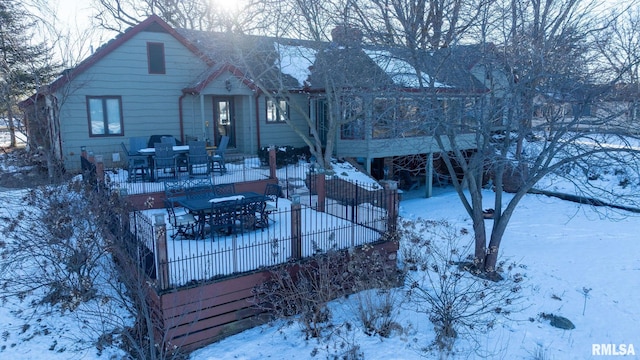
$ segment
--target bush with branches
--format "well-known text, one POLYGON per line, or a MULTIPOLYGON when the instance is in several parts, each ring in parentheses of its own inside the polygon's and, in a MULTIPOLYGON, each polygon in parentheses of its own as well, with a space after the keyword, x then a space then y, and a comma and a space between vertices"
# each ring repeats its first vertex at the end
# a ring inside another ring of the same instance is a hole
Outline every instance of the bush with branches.
POLYGON ((401 227, 401 238, 403 242, 402 263, 408 270, 407 279, 407 294, 411 305, 416 307, 418 312, 424 312, 433 324, 436 337, 430 345, 425 347, 425 351, 436 351, 445 357, 453 354, 456 340, 462 338, 476 345, 477 334, 482 334, 493 328, 500 317, 507 317, 513 312, 519 310, 520 293, 524 276, 520 271, 524 268, 514 263, 501 263, 496 272, 502 276, 501 280, 483 278, 482 274, 475 270, 472 259, 473 241, 469 235, 469 231, 463 228, 459 229, 445 221, 429 221, 420 219, 415 221, 405 221, 401 227))
POLYGON ((136 358, 159 359, 180 356, 167 342, 157 315, 149 303, 148 294, 151 283, 136 259, 149 250, 141 247, 130 234, 128 217, 132 209, 116 192, 108 191, 108 187, 92 186, 80 181, 71 181, 61 185, 41 187, 27 190, 20 202, 10 205, 11 210, 2 214, 5 225, 1 229, 7 240, 0 248, 0 285, 3 289, 0 299, 31 299, 34 313, 40 306, 47 306, 75 316, 85 329, 94 333, 97 340, 94 345, 99 351, 108 346, 119 346, 136 358))

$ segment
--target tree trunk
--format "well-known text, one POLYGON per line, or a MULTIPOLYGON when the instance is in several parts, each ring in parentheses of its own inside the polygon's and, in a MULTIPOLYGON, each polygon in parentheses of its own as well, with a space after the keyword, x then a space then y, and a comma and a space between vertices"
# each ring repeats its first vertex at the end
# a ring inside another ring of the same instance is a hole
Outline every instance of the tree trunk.
POLYGON ((7 85, 6 92, 6 97, 5 101, 7 108, 7 123, 8 129, 10 136, 10 147, 12 148, 16 147, 17 143, 16 139, 15 130, 14 118, 12 110, 11 96, 9 92, 10 89, 7 85))

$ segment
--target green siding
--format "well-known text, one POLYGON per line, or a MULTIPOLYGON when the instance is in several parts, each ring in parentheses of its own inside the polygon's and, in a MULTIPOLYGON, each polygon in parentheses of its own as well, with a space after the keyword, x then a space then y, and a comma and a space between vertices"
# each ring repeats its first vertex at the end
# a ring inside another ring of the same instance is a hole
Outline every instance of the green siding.
POLYGON ((128 143, 128 138, 135 136, 148 136, 154 134, 170 134, 180 137, 178 102, 184 88, 206 69, 206 64, 192 53, 172 36, 168 34, 155 32, 141 32, 103 58, 56 93, 60 106, 60 120, 64 159, 68 169, 79 169, 79 154, 81 146, 86 146, 88 151, 103 155, 108 166, 114 166, 119 164, 110 164, 111 153, 121 151, 120 142, 128 143), (124 136, 117 137, 89 138, 86 102, 88 96, 121 96, 124 128, 124 136), (148 74, 146 42, 163 42, 165 47, 166 74, 148 74))

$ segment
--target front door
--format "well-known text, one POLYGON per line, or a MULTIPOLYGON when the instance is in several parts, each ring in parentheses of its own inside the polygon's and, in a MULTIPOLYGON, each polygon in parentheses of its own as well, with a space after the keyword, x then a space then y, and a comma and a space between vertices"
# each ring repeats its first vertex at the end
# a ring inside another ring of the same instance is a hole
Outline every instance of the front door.
POLYGON ((213 102, 214 108, 214 136, 215 146, 219 145, 222 136, 228 136, 229 140, 228 147, 234 148, 236 147, 235 134, 235 119, 233 98, 229 97, 221 97, 219 98, 215 98, 213 102))

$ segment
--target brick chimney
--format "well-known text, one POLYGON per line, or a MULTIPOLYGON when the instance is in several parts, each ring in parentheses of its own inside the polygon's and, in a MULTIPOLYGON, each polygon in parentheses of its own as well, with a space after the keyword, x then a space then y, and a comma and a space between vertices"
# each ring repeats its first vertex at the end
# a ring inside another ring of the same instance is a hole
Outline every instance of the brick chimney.
POLYGON ((336 43, 342 45, 354 46, 358 46, 362 43, 363 35, 362 31, 356 28, 346 25, 337 25, 331 32, 332 40, 336 43))

